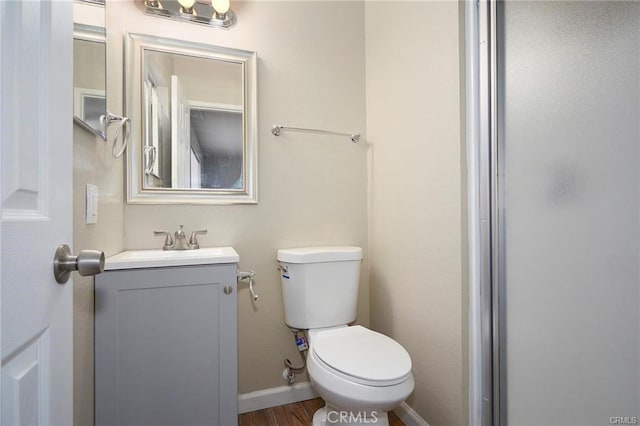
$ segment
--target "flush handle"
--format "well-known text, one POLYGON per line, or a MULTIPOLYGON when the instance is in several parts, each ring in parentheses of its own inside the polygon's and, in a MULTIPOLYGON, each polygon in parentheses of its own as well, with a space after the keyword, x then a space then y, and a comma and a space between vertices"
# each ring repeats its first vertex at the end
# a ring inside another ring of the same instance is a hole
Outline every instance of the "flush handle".
POLYGON ((54 277, 59 284, 63 284, 67 282, 72 271, 78 271, 80 275, 85 276, 96 275, 104 271, 105 258, 104 253, 98 250, 83 250, 76 256, 72 256, 69 246, 67 244, 58 246, 54 256, 53 265, 54 277))

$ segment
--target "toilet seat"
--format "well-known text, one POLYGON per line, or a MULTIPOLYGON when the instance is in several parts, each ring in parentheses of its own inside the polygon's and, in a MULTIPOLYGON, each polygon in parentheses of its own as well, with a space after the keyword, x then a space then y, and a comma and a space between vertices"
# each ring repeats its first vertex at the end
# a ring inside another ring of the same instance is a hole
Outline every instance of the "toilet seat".
POLYGON ((311 348, 315 359, 325 368, 347 380, 369 386, 389 386, 405 382, 411 375, 411 360, 409 354, 399 343, 384 335, 360 326, 350 326, 322 331, 316 334, 311 342, 311 348))

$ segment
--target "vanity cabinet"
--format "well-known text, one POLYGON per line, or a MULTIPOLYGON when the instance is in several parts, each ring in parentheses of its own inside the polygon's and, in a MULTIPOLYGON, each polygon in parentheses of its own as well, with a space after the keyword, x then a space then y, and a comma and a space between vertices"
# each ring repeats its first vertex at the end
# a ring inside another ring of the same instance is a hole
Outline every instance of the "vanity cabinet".
POLYGON ((141 268, 108 270, 95 278, 95 422, 97 426, 132 425, 140 426, 213 425, 237 425, 237 263, 141 268))

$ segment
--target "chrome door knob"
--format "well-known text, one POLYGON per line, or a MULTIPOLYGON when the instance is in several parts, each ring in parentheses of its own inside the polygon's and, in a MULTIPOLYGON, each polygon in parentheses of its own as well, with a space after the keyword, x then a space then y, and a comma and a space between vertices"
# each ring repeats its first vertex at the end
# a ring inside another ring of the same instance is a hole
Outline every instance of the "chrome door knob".
POLYGON ((72 256, 69 247, 67 244, 58 246, 54 256, 53 267, 55 280, 61 285, 67 282, 72 271, 78 271, 80 275, 85 276, 100 274, 104 269, 105 257, 103 251, 93 250, 83 250, 76 256, 72 256))

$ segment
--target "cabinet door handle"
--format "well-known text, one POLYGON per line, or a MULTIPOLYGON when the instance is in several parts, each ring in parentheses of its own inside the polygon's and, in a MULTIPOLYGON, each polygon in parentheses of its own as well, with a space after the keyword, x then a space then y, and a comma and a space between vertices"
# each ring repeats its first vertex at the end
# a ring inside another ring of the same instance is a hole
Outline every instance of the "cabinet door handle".
POLYGON ((232 286, 227 285, 226 287, 225 285, 223 290, 226 295, 232 294, 233 290, 232 286))

